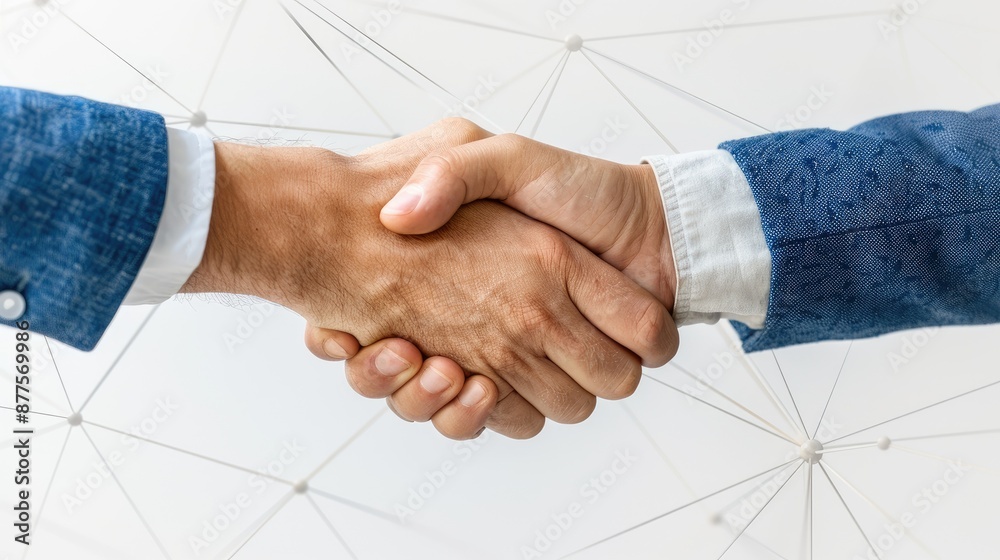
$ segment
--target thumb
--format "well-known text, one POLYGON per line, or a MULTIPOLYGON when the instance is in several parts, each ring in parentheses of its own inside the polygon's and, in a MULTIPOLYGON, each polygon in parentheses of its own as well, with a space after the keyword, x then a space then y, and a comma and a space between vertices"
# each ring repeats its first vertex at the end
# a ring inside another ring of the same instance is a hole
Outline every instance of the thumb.
POLYGON ((508 134, 440 151, 423 159, 407 183, 381 211, 381 221, 389 230, 402 234, 425 234, 436 230, 448 222, 463 204, 486 198, 505 200, 513 196, 527 181, 526 162, 514 148, 522 146, 520 139, 508 134))

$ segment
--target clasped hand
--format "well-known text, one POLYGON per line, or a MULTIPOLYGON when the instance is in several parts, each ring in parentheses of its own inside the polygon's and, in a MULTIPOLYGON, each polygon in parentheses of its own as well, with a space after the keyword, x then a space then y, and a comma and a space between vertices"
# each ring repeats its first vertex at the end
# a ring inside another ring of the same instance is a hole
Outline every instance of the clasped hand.
POLYGON ((673 266, 656 180, 646 166, 624 166, 566 152, 511 135, 493 136, 467 121, 452 119, 348 158, 315 149, 270 149, 224 144, 217 145, 218 185, 212 222, 239 224, 211 229, 203 262, 184 291, 223 287, 227 291, 261 296, 293 309, 307 319, 306 344, 314 354, 328 360, 348 359, 347 378, 355 390, 368 397, 388 397, 388 405, 405 420, 432 421, 440 432, 455 439, 474 437, 486 427, 516 439, 537 435, 546 419, 573 424, 589 417, 599 398, 616 399, 632 395, 639 382, 642 364, 658 367, 671 358, 677 349, 677 333, 672 320, 673 266))

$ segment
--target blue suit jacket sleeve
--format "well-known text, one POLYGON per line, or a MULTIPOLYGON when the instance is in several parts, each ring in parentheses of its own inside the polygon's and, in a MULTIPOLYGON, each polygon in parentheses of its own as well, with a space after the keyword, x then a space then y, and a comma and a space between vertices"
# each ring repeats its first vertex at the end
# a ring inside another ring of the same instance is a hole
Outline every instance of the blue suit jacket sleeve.
POLYGON ((765 327, 758 331, 736 324, 748 352, 819 340, 867 337, 904 329, 931 326, 982 324, 1000 321, 1000 105, 996 105, 973 112, 920 112, 877 119, 846 131, 806 130, 775 134, 729 142, 720 146, 732 154, 748 179, 761 214, 765 236, 773 259, 771 294, 765 327))
POLYGON ((168 169, 166 129, 162 117, 152 113, 80 99, 9 88, 0 88, 0 290, 17 290, 24 296, 28 308, 21 320, 29 320, 32 330, 88 351, 95 346, 126 295, 150 247, 164 203, 168 169))

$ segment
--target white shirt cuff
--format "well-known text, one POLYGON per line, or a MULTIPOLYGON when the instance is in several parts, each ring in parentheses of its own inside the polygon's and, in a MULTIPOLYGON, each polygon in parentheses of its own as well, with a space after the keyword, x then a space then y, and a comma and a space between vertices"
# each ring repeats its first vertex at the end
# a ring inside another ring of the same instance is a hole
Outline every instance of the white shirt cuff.
POLYGON ((651 164, 656 172, 663 200, 677 273, 677 288, 674 311, 676 324, 714 323, 724 319, 740 321, 753 328, 762 328, 766 319, 771 283, 771 256, 764 237, 759 211, 746 178, 732 156, 724 150, 712 150, 669 156, 648 157, 643 161, 651 164))
POLYGON ((151 304, 161 303, 177 293, 200 263, 207 241, 215 187, 215 154, 213 141, 206 134, 168 128, 168 181, 164 208, 150 249, 124 301, 124 305, 151 304))

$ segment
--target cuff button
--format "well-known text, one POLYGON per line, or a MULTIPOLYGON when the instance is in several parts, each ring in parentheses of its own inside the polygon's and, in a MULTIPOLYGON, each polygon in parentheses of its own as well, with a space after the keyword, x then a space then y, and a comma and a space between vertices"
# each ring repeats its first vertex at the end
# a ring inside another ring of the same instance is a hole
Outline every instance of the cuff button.
POLYGON ((0 319, 7 321, 16 321, 22 317, 26 309, 26 303, 23 295, 16 291, 12 290, 0 291, 0 319))

